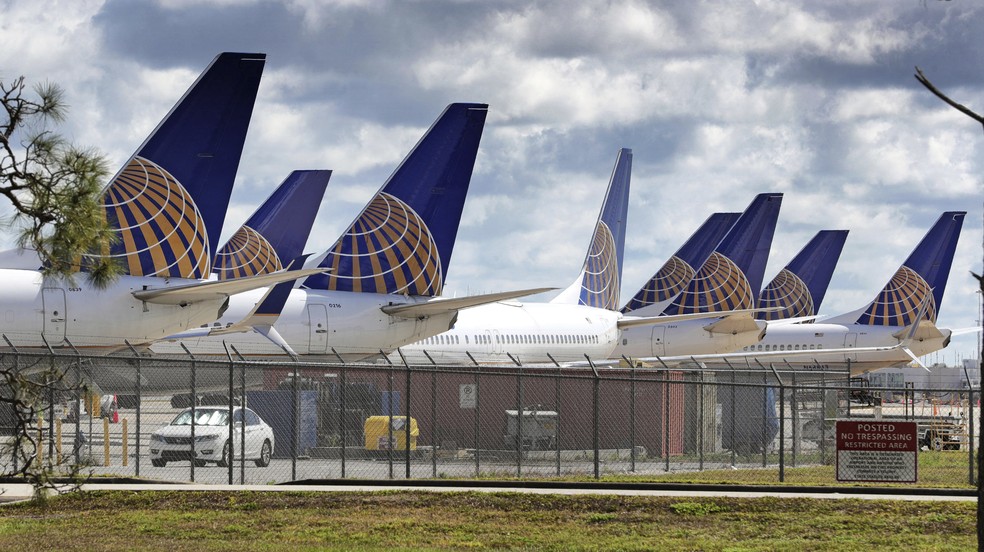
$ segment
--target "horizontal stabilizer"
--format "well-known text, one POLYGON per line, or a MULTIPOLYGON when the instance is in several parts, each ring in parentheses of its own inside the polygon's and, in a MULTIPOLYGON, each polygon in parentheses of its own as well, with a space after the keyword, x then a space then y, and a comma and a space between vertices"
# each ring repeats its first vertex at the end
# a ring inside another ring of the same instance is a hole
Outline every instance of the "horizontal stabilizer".
POLYGON ((691 320, 719 319, 733 315, 751 315, 759 311, 756 309, 741 309, 737 310, 722 312, 704 312, 674 315, 667 315, 648 317, 627 317, 618 321, 617 325, 619 330, 640 326, 649 326, 691 320))
POLYGON ((406 318, 415 318, 439 315, 481 305, 532 295, 554 290, 557 288, 534 288, 530 289, 485 294, 454 298, 437 297, 421 303, 411 303, 383 306, 382 311, 388 315, 406 318))
POLYGON ((781 351, 738 352, 717 354, 689 355, 654 357, 640 357, 633 360, 644 362, 661 362, 668 363, 695 362, 712 362, 716 361, 723 362, 727 360, 758 359, 773 361, 781 361, 787 359, 798 359, 829 355, 830 354, 848 354, 886 352, 903 349, 905 345, 897 344, 890 346, 834 348, 828 349, 781 351))
POLYGON ((231 295, 274 285, 279 283, 326 272, 326 268, 313 268, 294 271, 283 271, 244 278, 220 281, 213 281, 140 290, 132 292, 133 296, 138 300, 150 303, 173 305, 185 305, 207 300, 220 300, 231 295))
POLYGON ((951 330, 951 336, 957 336, 969 334, 974 333, 982 333, 982 327, 977 326, 974 327, 959 328, 951 330))
POLYGON ((909 326, 893 334, 893 337, 902 340, 910 340, 921 341, 929 339, 941 339, 947 337, 935 324, 928 320, 924 319, 915 323, 915 327, 909 326))

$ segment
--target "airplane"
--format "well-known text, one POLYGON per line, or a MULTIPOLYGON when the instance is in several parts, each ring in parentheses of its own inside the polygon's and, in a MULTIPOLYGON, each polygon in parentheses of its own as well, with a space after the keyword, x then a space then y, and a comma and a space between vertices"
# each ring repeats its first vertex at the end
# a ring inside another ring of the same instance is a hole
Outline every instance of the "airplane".
POLYGON ((756 319, 770 321, 788 320, 797 321, 817 315, 848 234, 848 230, 822 230, 817 233, 803 248, 773 279, 760 293, 757 305, 760 310, 756 315, 756 319))
MULTIPOLYGON (((282 272, 221 282, 208 280, 212 259, 230 197, 265 60, 265 54, 225 53, 218 55, 107 186, 103 200, 107 220, 120 236, 106 253, 121 264, 123 274, 104 288, 92 288, 81 274, 68 280, 44 276, 38 268, 0 268, 0 331, 6 342, 0 345, 17 349, 71 347, 107 354, 131 344, 146 343, 220 317, 230 295, 296 278, 299 274, 282 272)), ((22 259, 36 258, 36 254, 24 253, 22 259)), ((85 257, 79 265, 85 270, 85 257)))
POLYGON ((607 358, 619 335, 618 322, 623 316, 617 309, 619 294, 632 160, 632 149, 623 148, 618 152, 603 205, 581 270, 574 282, 549 303, 505 301, 480 306, 462 311, 454 325, 449 331, 401 347, 389 356, 391 361, 461 363, 565 362, 583 360, 585 354, 597 358, 607 358))
POLYGON ((620 340, 611 357, 647 358, 680 355, 726 353, 759 341, 765 331, 766 322, 754 320, 757 298, 764 273, 782 199, 782 194, 766 193, 757 196, 738 219, 686 286, 662 309, 658 303, 629 312, 643 312, 658 316, 634 319, 627 317, 619 324, 622 330, 620 340), (652 324, 652 318, 666 320, 665 324, 652 324), (662 312, 651 312, 654 307, 662 312))
POLYGON ((352 361, 360 360, 447 330, 458 316, 460 310, 480 304, 542 292, 548 287, 455 298, 440 297, 446 276, 488 108, 486 104, 458 103, 449 105, 331 249, 309 259, 306 266, 331 273, 310 276, 279 300, 280 304, 272 311, 266 304, 267 289, 234 296, 222 318, 212 324, 220 329, 202 337, 175 336, 150 348, 156 355, 185 354, 185 348, 196 356, 223 355, 230 349, 244 356, 283 355, 285 343, 293 353, 310 358, 352 361), (279 317, 273 326, 284 342, 261 338, 251 332, 230 333, 222 328, 245 318, 258 309, 279 317))
POLYGON ((810 324, 769 324, 767 333, 761 341, 733 353, 671 357, 659 359, 667 363, 688 362, 706 363, 730 361, 753 362, 779 362, 785 367, 819 369, 850 364, 850 375, 859 375, 870 370, 918 362, 918 358, 947 347, 953 331, 935 326, 966 211, 950 211, 943 213, 876 297, 865 307, 810 324))

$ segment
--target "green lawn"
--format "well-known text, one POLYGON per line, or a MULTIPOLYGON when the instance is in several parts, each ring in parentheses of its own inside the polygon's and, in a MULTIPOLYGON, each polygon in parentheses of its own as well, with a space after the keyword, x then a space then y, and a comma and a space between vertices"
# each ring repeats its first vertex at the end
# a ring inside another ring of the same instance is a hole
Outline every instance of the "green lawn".
POLYGON ((974 502, 904 502, 852 500, 816 500, 789 498, 739 499, 727 498, 701 499, 513 494, 397 492, 355 493, 245 492, 169 492, 81 492, 51 499, 46 506, 24 503, 0 507, 0 550, 356 550, 848 550, 899 549, 968 550, 976 547, 974 502))

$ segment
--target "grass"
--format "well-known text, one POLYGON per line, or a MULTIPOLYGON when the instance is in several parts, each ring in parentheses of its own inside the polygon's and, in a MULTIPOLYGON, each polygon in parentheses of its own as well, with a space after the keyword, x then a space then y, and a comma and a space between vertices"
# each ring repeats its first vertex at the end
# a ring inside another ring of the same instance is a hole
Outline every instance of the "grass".
POLYGON ((844 500, 635 497, 465 493, 390 492, 363 493, 221 492, 172 491, 75 493, 51 499, 46 506, 24 503, 0 507, 0 549, 121 550, 384 550, 860 550, 898 548, 965 550, 975 547, 975 505, 971 502, 908 502, 844 500))

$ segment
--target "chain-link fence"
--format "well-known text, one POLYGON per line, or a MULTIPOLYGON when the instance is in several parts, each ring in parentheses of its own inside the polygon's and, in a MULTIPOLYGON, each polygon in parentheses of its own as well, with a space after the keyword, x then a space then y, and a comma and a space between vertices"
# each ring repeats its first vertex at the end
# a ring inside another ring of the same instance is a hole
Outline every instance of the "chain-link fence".
MULTIPOLYGON (((780 369, 779 365, 678 367, 404 366, 380 363, 302 362, 287 358, 252 362, 232 355, 225 359, 163 358, 130 352, 112 356, 2 354, 2 368, 28 374, 53 367, 65 376, 49 392, 32 427, 41 446, 40 456, 86 465, 93 475, 137 476, 157 480, 255 484, 317 479, 624 477, 628 480, 733 483, 775 483, 834 484, 837 458, 836 421, 841 420, 913 421, 917 426, 919 484, 956 487, 974 485, 975 418, 980 394, 969 382, 957 389, 869 386, 865 380, 849 378, 850 369, 780 369)), ((0 465, 9 469, 19 458, 6 447, 0 465)), ((16 412, 0 412, 0 427, 13 426, 8 421, 16 412)))

